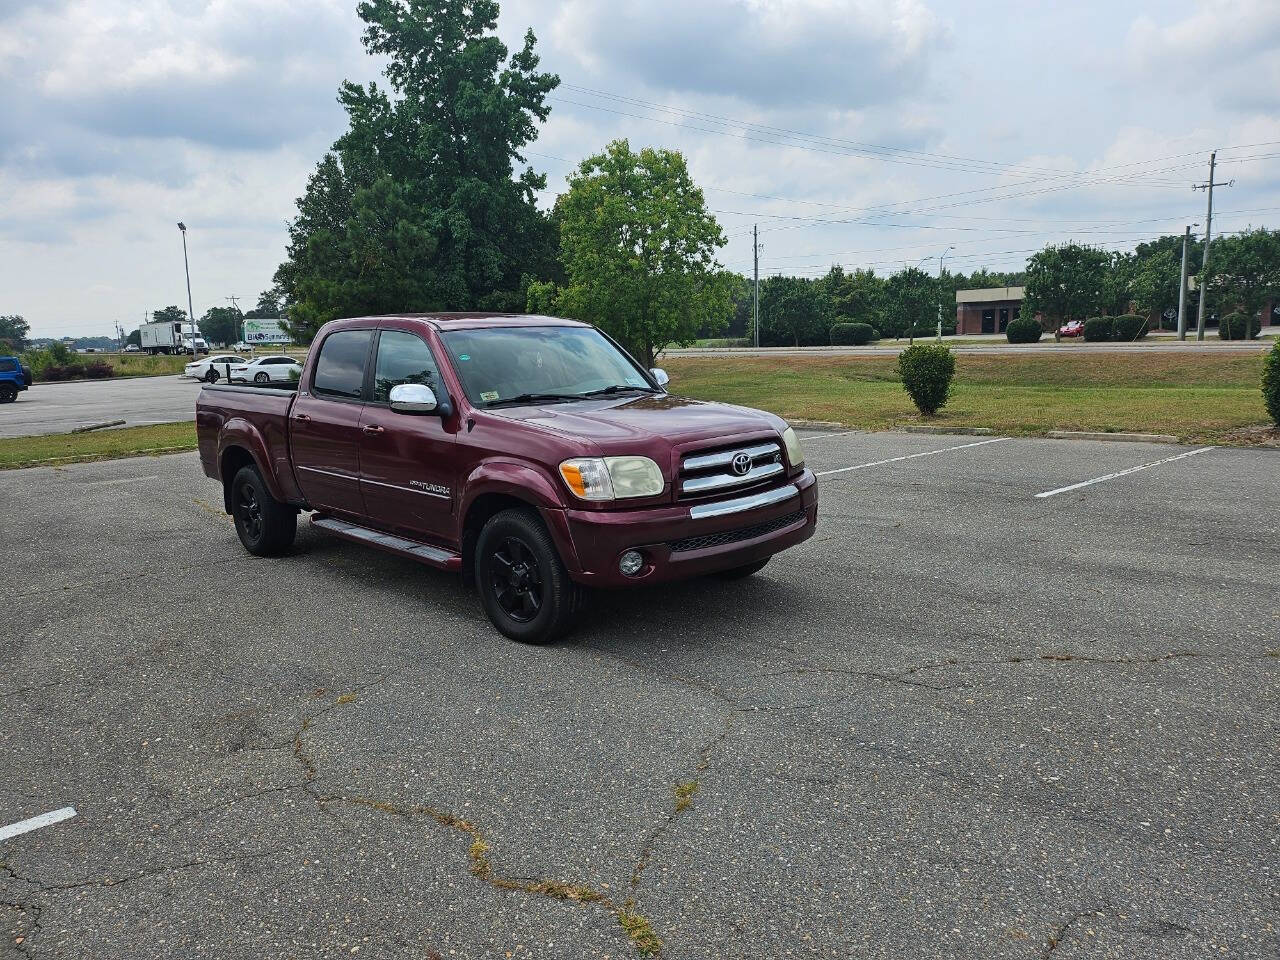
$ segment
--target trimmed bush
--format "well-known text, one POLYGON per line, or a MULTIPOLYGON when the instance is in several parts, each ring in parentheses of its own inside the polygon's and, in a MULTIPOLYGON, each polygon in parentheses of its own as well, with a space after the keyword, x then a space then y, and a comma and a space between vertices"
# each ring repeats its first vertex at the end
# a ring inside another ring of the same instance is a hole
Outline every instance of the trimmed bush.
POLYGON ((1236 312, 1228 314, 1220 319, 1218 333, 1220 339, 1227 340, 1238 340, 1253 339, 1258 335, 1260 328, 1257 317, 1236 312))
POLYGON ((1114 318, 1107 316, 1086 319, 1084 326, 1083 335, 1084 340, 1091 342, 1105 342, 1114 339, 1114 318))
POLYGON ((1262 392, 1266 408, 1275 423, 1280 427, 1280 342, 1277 342, 1265 358, 1262 382, 1262 392))
POLYGON ((946 346, 916 344, 901 352, 898 359, 898 370, 904 388, 922 414, 930 416, 947 403, 955 368, 955 358, 946 346))
POLYGON ((864 345, 875 339, 874 335, 875 331, 869 324, 858 322, 852 323, 839 323, 832 326, 830 332, 830 342, 834 345, 864 345))
POLYGON ((1113 339, 1118 342, 1132 342, 1144 338, 1149 330, 1149 324, 1147 318, 1138 315, 1126 314, 1114 318, 1113 339))
POLYGON ((1006 335, 1009 343, 1034 343, 1039 341, 1043 333, 1041 322, 1033 317, 1020 317, 1009 322, 1006 329, 1006 335))

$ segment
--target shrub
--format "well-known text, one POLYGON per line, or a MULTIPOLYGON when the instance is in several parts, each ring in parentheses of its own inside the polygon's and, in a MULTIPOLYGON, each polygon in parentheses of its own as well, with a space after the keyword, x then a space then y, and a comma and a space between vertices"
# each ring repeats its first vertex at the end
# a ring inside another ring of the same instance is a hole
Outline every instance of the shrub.
POLYGON ((1254 339, 1259 333, 1259 320, 1253 316, 1235 312, 1222 317, 1219 322, 1219 338, 1225 340, 1235 340, 1254 339))
POLYGON ((1147 318, 1138 315, 1126 314, 1114 318, 1113 339, 1119 342, 1133 342, 1145 337, 1149 329, 1149 324, 1147 318))
POLYGON ((46 381, 60 381, 65 380, 74 375, 74 369, 65 367, 59 364, 47 363, 37 372, 35 372, 36 379, 46 381))
POLYGON ((865 323, 856 322, 854 323, 840 323, 833 325, 830 331, 830 340, 833 345, 865 345, 871 341, 875 332, 871 326, 865 323))
POLYGON ((1262 382, 1262 392, 1266 408, 1275 423, 1280 427, 1280 342, 1277 342, 1265 358, 1262 382))
POLYGON ((83 366, 82 374, 87 377, 93 379, 104 379, 114 376, 114 370, 110 364, 102 360, 95 360, 83 366))
POLYGON ((930 416, 947 403, 955 368, 955 357, 946 346, 919 344, 903 350, 898 359, 898 370, 904 388, 922 414, 930 416))
POLYGON ((1009 322, 1006 329, 1006 335, 1009 343, 1034 343, 1039 341, 1043 333, 1041 322, 1033 317, 1020 317, 1009 322))
POLYGON ((1086 319, 1084 326, 1083 335, 1084 340, 1091 342, 1103 342, 1113 340, 1115 332, 1114 318, 1105 316, 1086 319))

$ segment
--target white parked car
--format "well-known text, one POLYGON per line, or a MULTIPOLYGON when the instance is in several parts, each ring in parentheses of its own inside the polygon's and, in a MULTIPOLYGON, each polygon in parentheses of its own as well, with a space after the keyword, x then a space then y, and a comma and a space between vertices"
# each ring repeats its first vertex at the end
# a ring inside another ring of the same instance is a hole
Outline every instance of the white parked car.
POLYGON ((244 358, 234 355, 215 355, 196 360, 184 366, 184 375, 199 380, 214 383, 227 374, 228 364, 233 371, 237 366, 245 363, 244 358))
POLYGON ((261 384, 272 382, 290 382, 301 375, 302 367, 293 357, 281 355, 259 357, 231 368, 231 381, 250 382, 261 384))
POLYGON ((252 344, 242 341, 231 345, 231 349, 239 352, 250 353, 252 352, 254 348, 252 344))

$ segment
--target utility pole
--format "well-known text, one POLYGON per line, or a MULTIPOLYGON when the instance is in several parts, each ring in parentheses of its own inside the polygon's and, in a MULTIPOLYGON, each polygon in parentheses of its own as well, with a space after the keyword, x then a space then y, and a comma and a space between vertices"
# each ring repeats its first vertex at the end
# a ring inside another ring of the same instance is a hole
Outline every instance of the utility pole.
POLYGON ((1197 341, 1203 341, 1205 332, 1205 308, 1207 297, 1209 276, 1208 271, 1210 257, 1213 193, 1214 186, 1232 186, 1235 181, 1214 184, 1214 177, 1216 158, 1216 150, 1211 153, 1209 179, 1205 184, 1193 185, 1192 190, 1203 189, 1207 191, 1207 208, 1205 225, 1206 229, 1202 267, 1202 280, 1200 284, 1197 323, 1197 341))
POLYGON ((191 350, 193 358, 196 358, 195 320, 192 301, 186 238, 186 223, 179 221, 177 225, 182 235, 184 258, 189 307, 189 320, 191 327, 191 350))
MULTIPOLYGON (((234 342, 241 342, 243 337, 243 332, 240 321, 237 319, 235 327, 235 336, 233 339, 234 342)), ((238 301, 240 298, 234 295, 223 298, 232 303, 232 308, 239 313, 238 301)), ((230 342, 226 346, 231 347, 230 342)))
POLYGON ((1182 250, 1180 285, 1178 308, 1178 339, 1183 342, 1186 338, 1186 306, 1188 275, 1188 249, 1190 229, 1194 225, 1188 225, 1185 229, 1182 250))
POLYGON ((759 262, 758 225, 753 225, 753 268, 754 300, 753 312, 754 344, 758 349, 760 345, 759 322, 759 262))

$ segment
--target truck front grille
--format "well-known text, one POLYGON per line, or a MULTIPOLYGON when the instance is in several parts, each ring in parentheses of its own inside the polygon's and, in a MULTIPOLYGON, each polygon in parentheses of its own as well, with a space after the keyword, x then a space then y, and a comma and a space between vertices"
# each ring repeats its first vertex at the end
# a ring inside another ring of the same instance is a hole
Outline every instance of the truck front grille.
POLYGON ((801 509, 782 517, 749 526, 707 535, 686 538, 669 542, 668 546, 673 553, 692 551, 750 540, 783 529, 804 519, 806 513, 801 509))
POLYGON ((682 497, 709 495, 728 490, 735 490, 781 476, 785 472, 780 445, 774 441, 764 441, 709 453, 701 453, 684 457, 682 462, 679 492, 682 497))

